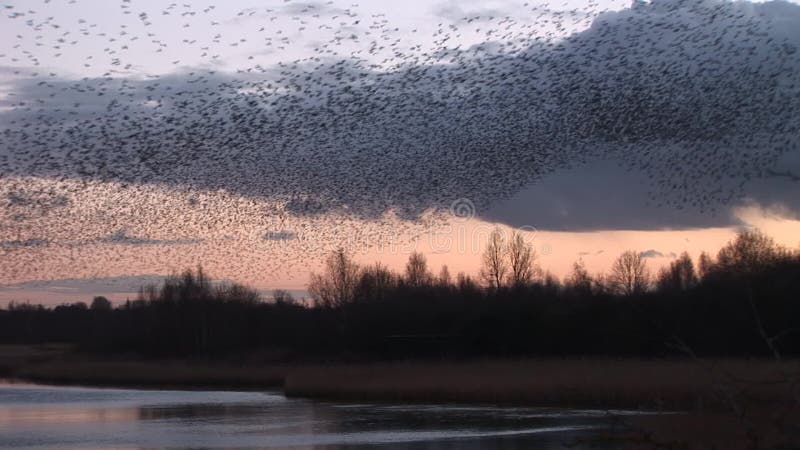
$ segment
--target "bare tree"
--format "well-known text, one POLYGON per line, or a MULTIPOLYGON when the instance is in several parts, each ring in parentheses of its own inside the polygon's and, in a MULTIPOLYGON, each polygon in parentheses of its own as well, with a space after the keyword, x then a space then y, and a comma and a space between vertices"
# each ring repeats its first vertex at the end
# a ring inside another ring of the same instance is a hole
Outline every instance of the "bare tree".
POLYGON ((297 303, 293 296, 289 291, 281 289, 275 289, 272 293, 272 297, 275 304, 280 305, 293 305, 297 303))
POLYGON ((623 295, 632 295, 639 294, 645 291, 649 284, 650 275, 644 257, 641 253, 634 251, 626 251, 620 255, 614 263, 612 267, 609 281, 613 290, 618 294, 623 295))
POLYGON ((736 238, 720 250, 717 256, 717 266, 724 271, 745 275, 749 275, 756 271, 766 268, 788 254, 786 250, 775 243, 772 238, 758 231, 745 231, 738 234, 736 238))
POLYGON ((386 297, 387 293, 396 287, 398 277, 381 263, 376 263, 367 267, 362 270, 358 286, 359 297, 371 299, 382 300, 386 297))
POLYGON ((560 291, 562 286, 557 276, 548 270, 543 273, 542 278, 542 286, 546 294, 554 296, 560 291))
POLYGON ((354 301, 359 277, 359 267, 343 249, 339 248, 327 258, 323 274, 311 274, 308 290, 311 297, 318 305, 329 307, 340 306, 354 301))
POLYGON ((565 282, 567 289, 572 292, 579 295, 591 295, 593 291, 593 283, 594 281, 588 272, 582 259, 580 259, 573 264, 573 270, 572 272, 565 282))
POLYGON ((437 278, 437 282, 440 286, 445 287, 449 287, 452 283, 452 278, 447 265, 442 265, 441 269, 437 278))
POLYGON ((658 280, 658 289, 662 291, 684 291, 692 288, 696 286, 698 282, 698 278, 691 258, 687 252, 683 252, 678 259, 670 263, 669 267, 662 268, 659 273, 658 280))
POLYGON ((706 278, 713 269, 714 263, 711 257, 707 252, 703 251, 700 255, 698 261, 698 275, 700 279, 706 278))
POLYGON ((432 276, 428 270, 426 258, 423 254, 415 251, 409 257, 409 259, 406 265, 405 280, 407 284, 413 287, 419 287, 430 283, 432 276))
POLYGON ((106 312, 112 310, 112 304, 106 297, 102 296, 95 296, 91 303, 90 309, 94 311, 101 311, 106 312))
POLYGON ((482 258, 482 266, 480 274, 483 279, 490 288, 499 289, 502 285, 508 269, 505 258, 506 254, 506 249, 505 240, 502 231, 496 227, 491 233, 482 258))
POLYGON ((532 246, 524 240, 522 234, 518 232, 513 232, 508 243, 507 250, 509 266, 509 271, 508 276, 510 285, 516 287, 528 285, 533 280, 534 274, 534 263, 536 255, 532 246))

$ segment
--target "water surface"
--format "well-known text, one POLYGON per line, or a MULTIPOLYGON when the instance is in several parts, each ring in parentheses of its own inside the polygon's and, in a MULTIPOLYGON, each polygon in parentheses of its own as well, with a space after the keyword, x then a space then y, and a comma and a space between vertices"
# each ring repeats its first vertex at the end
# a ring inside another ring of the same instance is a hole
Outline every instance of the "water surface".
MULTIPOLYGON (((37 449, 53 449, 234 448, 239 449, 274 448, 323 449, 331 450, 371 448, 388 449, 589 449, 581 441, 618 422, 607 411, 471 406, 370 404, 352 404, 290 399, 273 392, 178 391, 58 387, 23 384, 0 383, 0 448, 37 449)), ((614 411, 613 416, 625 416, 634 412, 614 411)))

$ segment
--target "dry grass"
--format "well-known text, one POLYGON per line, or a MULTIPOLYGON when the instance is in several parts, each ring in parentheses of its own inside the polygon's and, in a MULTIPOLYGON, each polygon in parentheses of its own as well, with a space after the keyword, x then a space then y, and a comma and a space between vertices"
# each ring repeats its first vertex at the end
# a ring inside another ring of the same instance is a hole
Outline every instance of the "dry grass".
POLYGON ((59 384, 78 384, 87 385, 196 388, 208 387, 241 389, 250 388, 279 388, 283 383, 287 369, 284 365, 258 365, 178 360, 151 360, 124 358, 98 358, 75 354, 69 346, 0 346, 0 375, 31 381, 59 384))
MULTIPOLYGON (((492 402, 571 407, 640 408, 663 410, 714 410, 728 408, 725 394, 732 389, 749 403, 772 404, 787 400, 786 386, 781 383, 781 369, 788 368, 771 361, 717 360, 706 366, 693 361, 668 360, 564 359, 560 360, 498 360, 463 362, 416 362, 362 365, 320 365, 297 368, 288 373, 284 388, 287 395, 357 400, 492 402), (741 380, 737 382, 729 381, 728 376, 741 380)), ((800 363, 788 363, 789 370, 798 371, 800 363)))
POLYGON ((117 386, 201 388, 208 387, 237 389, 279 388, 282 384, 287 370, 283 367, 248 367, 229 365, 194 363, 175 361, 110 361, 106 362, 84 361, 61 361, 26 366, 14 372, 14 376, 25 380, 61 384, 71 384, 117 386))
POLYGON ((237 364, 216 362, 113 359, 100 359, 77 355, 65 346, 0 346, 0 374, 39 382, 100 385, 197 388, 208 387, 243 389, 283 388, 286 395, 354 401, 453 402, 512 404, 574 408, 670 410, 690 411, 686 414, 626 418, 630 433, 596 437, 640 448, 724 449, 753 448, 751 437, 760 439, 758 448, 767 448, 787 437, 798 437, 799 430, 780 430, 780 424, 800 424, 798 387, 787 383, 787 375, 796 382, 800 379, 800 361, 779 362, 763 360, 715 360, 711 361, 606 359, 491 360, 456 362, 434 362, 426 361, 366 364, 269 365, 258 355, 242 359, 237 364))
POLYGON ((453 363, 433 363, 417 362, 365 365, 332 365, 297 368, 289 372, 284 389, 287 395, 357 401, 446 402, 486 402, 610 410, 619 409, 634 409, 682 411, 678 414, 619 417, 622 431, 596 435, 590 444, 612 444, 618 448, 700 450, 717 449, 736 450, 800 448, 800 403, 797 399, 798 386, 791 383, 800 380, 800 361, 782 363, 762 360, 718 360, 712 361, 662 360, 565 359, 560 360, 480 361, 453 363))
POLYGON ((800 416, 796 412, 790 417, 783 418, 781 425, 772 420, 774 411, 768 408, 760 408, 743 418, 729 413, 694 413, 664 416, 638 416, 630 419, 629 423, 639 431, 628 435, 624 441, 638 444, 637 448, 656 448, 690 450, 709 450, 713 449, 736 450, 778 449, 785 450, 798 448, 800 436, 797 429, 787 429, 786 423, 798 423, 800 416))

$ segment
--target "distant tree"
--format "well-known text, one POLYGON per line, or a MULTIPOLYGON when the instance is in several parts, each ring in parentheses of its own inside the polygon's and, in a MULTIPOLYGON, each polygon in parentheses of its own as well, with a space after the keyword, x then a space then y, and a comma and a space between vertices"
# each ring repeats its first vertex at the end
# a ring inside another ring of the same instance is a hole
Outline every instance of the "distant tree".
MULTIPOLYGON (((173 300, 170 298, 166 298, 162 295, 159 299, 159 292, 157 284, 150 283, 142 286, 140 286, 134 303, 141 305, 148 302, 153 302, 159 300, 173 300)), ((167 278, 164 284, 166 288, 170 278, 167 278)), ((162 292, 163 295, 163 289, 162 292)))
POLYGON ((504 237, 502 232, 497 226, 491 233, 482 257, 482 266, 480 274, 485 283, 492 289, 500 289, 507 274, 508 268, 506 261, 506 246, 504 237))
POLYGON ((546 294, 553 297, 557 296, 562 286, 560 282, 558 277, 550 271, 546 271, 543 276, 542 286, 546 294))
MULTIPOLYGON (((218 301, 251 305, 257 304, 261 302, 261 295, 254 289, 239 283, 222 283, 215 288, 213 297, 218 301)), ((291 295, 284 291, 290 299, 291 295)))
POLYGON ((294 298, 290 292, 286 290, 280 289, 275 289, 272 293, 273 303, 280 305, 293 305, 297 303, 294 298))
POLYGON ((612 266, 609 280, 612 290, 617 294, 626 296, 639 294, 645 292, 649 284, 650 275, 644 257, 640 252, 632 251, 626 251, 619 256, 612 266))
POLYGON ((14 312, 24 312, 43 311, 45 310, 44 306, 40 304, 36 305, 33 305, 28 302, 21 303, 21 302, 10 301, 8 305, 8 310, 14 312))
POLYGON ((416 251, 411 253, 407 262, 405 270, 405 275, 404 280, 409 286, 416 287, 424 286, 430 284, 432 276, 428 270, 426 258, 422 253, 416 251))
POLYGON ((594 275, 593 278, 593 290, 595 295, 606 295, 613 294, 614 290, 611 283, 609 275, 601 272, 594 275))
POLYGON ((719 251, 715 268, 723 272, 747 275, 769 267, 783 257, 787 256, 788 252, 782 247, 776 244, 772 238, 756 230, 740 232, 734 240, 730 242, 719 251))
POLYGON ((592 294, 593 290, 593 280, 591 276, 588 272, 582 259, 580 259, 574 263, 572 272, 565 282, 565 287, 574 294, 581 296, 587 296, 592 294))
POLYGON ((85 302, 77 302, 73 303, 66 303, 59 305, 54 308, 54 311, 59 312, 79 312, 88 311, 89 307, 85 302))
POLYGON ((478 282, 469 275, 463 272, 459 272, 456 277, 455 286, 457 290, 455 294, 461 299, 473 299, 478 298, 484 294, 478 282))
POLYGON ((508 273, 509 285, 516 287, 526 286, 532 282, 534 275, 534 270, 535 252, 533 248, 529 243, 525 242, 523 235, 518 232, 513 232, 510 238, 507 247, 508 262, 509 269, 508 273))
POLYGON ((330 255, 326 260, 323 274, 311 274, 308 290, 312 298, 317 305, 327 307, 338 307, 354 301, 357 286, 359 279, 359 267, 343 249, 339 248, 330 255))
POLYGON ((149 301, 184 302, 191 301, 208 301, 213 297, 214 293, 212 286, 211 280, 205 273, 202 267, 199 264, 196 270, 187 269, 180 274, 172 274, 165 279, 159 291, 156 286, 145 286, 144 290, 140 290, 140 298, 149 301))
POLYGON ((112 310, 112 305, 110 301, 106 297, 102 296, 97 296, 93 298, 90 307, 90 309, 94 311, 99 311, 104 312, 112 310))
POLYGON ((386 298, 391 290, 397 286, 397 275, 380 263, 376 263, 362 269, 359 280, 356 297, 359 299, 382 300, 386 298))
POLYGON ((450 287, 452 284, 452 279, 447 265, 443 265, 440 270, 437 280, 438 285, 442 287, 450 287))
POLYGON ((683 252, 677 260, 671 262, 669 266, 661 269, 658 276, 657 285, 659 291, 675 292, 676 291, 685 291, 696 286, 698 282, 698 278, 691 258, 687 252, 683 252))
POLYGON ((698 261, 698 275, 700 279, 704 279, 710 274, 713 269, 714 263, 711 257, 707 252, 703 251, 700 255, 698 261))

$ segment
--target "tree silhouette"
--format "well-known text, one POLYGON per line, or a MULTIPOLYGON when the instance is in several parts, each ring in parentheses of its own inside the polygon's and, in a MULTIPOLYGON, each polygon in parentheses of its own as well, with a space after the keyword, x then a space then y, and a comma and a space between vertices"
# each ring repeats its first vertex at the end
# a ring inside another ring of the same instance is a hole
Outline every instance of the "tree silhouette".
POLYGON ((772 265, 783 257, 788 255, 788 251, 776 244, 772 238, 759 231, 745 231, 738 234, 736 238, 718 251, 717 261, 713 269, 747 276, 772 265))
POLYGON ((396 275, 390 271, 387 267, 378 262, 362 269, 357 288, 357 298, 372 299, 380 301, 385 300, 390 292, 396 288, 398 280, 396 275))
POLYGON ((436 281, 440 287, 450 287, 452 284, 452 278, 450 274, 449 269, 447 265, 443 265, 440 270, 439 274, 436 281))
POLYGON ((285 290, 279 289, 275 289, 272 293, 272 298, 275 303, 281 305, 294 305, 296 302, 294 298, 291 293, 285 290))
POLYGON ((612 265, 609 281, 614 292, 620 295, 627 296, 641 294, 647 290, 650 276, 646 264, 644 256, 640 252, 632 251, 626 251, 620 255, 612 265))
POLYGON ((511 236, 508 243, 507 250, 509 265, 509 284, 514 287, 520 287, 530 284, 534 276, 534 263, 536 255, 532 246, 525 241, 521 233, 515 231, 511 236))
POLYGON ((110 301, 106 297, 102 296, 97 296, 93 298, 90 307, 90 309, 94 311, 107 312, 112 310, 112 305, 110 301))
POLYGON ((429 273, 425 256, 421 253, 416 251, 411 253, 406 264, 404 280, 410 287, 420 287, 429 284, 433 278, 431 274, 429 273))
POLYGON ((499 227, 495 227, 489 237, 488 242, 483 254, 482 259, 481 277, 491 289, 500 289, 506 276, 508 269, 506 261, 506 246, 503 234, 499 227))
POLYGON ((586 269, 584 261, 580 259, 574 263, 572 272, 565 282, 568 291, 577 296, 588 296, 592 294, 593 290, 593 283, 594 281, 586 269))
POLYGON ((691 258, 687 252, 683 252, 677 260, 671 262, 669 266, 661 269, 658 276, 657 284, 660 291, 686 291, 696 286, 698 282, 698 278, 691 258))
MULTIPOLYGON (((698 354, 726 356, 800 355, 800 253, 789 253, 761 235, 743 233, 719 251, 721 263, 706 259, 707 275, 697 282, 689 256, 684 254, 663 271, 654 289, 650 291, 644 256, 635 252, 622 253, 607 277, 590 275, 580 259, 563 285, 549 273, 513 289, 496 289, 493 281, 482 287, 463 272, 450 281, 449 270, 433 278, 420 255, 411 255, 408 273, 401 276, 378 263, 360 268, 341 248, 327 256, 322 274, 313 276, 309 288, 315 302, 294 304, 286 291, 275 291, 272 302, 263 302, 256 290, 241 285, 214 282, 199 268, 167 277, 162 284, 143 287, 138 298, 101 315, 96 311, 106 304, 98 299, 91 309, 82 303, 60 305, 53 308, 14 303, 0 313, 0 343, 74 342, 84 351, 139 354, 153 357, 216 356, 265 348, 287 357, 313 360, 343 357, 386 359, 448 355, 461 356, 510 356, 587 355, 652 356, 675 355, 676 348, 669 345, 677 336, 698 354)), ((498 252, 502 262, 508 264, 508 252, 498 252)))
POLYGON ((327 257, 323 274, 311 274, 308 290, 311 297, 317 305, 328 307, 338 307, 354 301, 359 279, 359 267, 352 258, 343 248, 339 248, 327 257))
POLYGON ((713 269, 713 261, 710 255, 706 251, 702 251, 700 255, 698 261, 698 275, 700 279, 706 278, 713 269))

